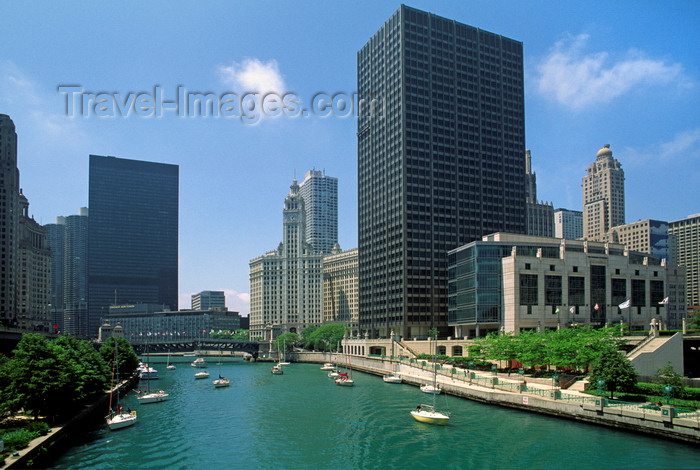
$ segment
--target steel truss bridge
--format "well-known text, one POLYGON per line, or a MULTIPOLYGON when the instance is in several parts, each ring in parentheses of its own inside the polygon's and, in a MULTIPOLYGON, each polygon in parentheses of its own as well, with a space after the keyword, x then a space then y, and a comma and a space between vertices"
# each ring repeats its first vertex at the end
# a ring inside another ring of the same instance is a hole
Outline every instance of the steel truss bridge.
POLYGON ((259 349, 259 343, 244 340, 228 339, 201 338, 195 339, 175 339, 159 338, 139 341, 139 340, 129 341, 137 354, 144 354, 147 348, 149 353, 168 352, 189 352, 197 350, 218 351, 245 352, 257 357, 259 349))

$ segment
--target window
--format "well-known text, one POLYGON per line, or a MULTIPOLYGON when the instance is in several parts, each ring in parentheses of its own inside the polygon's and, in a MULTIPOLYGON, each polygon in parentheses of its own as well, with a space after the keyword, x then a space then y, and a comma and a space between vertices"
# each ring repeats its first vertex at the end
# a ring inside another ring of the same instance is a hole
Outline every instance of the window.
POLYGON ((545 275, 545 305, 557 306, 562 304, 562 280, 561 276, 553 276, 545 275))
POLYGON ((537 285, 538 280, 537 278, 538 276, 534 274, 520 274, 520 305, 537 305, 538 292, 537 285))

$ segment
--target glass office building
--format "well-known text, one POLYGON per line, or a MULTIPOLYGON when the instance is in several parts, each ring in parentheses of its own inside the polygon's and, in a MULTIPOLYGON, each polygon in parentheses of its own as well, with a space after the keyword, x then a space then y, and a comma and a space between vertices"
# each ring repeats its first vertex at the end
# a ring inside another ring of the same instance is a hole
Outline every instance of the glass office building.
POLYGON ((523 54, 521 42, 402 5, 360 51, 357 57, 359 101, 358 132, 359 329, 373 338, 389 336, 393 332, 407 338, 427 336, 429 328, 438 328, 441 335, 447 335, 447 251, 491 233, 501 231, 524 233, 526 228, 523 54))
POLYGON ((88 289, 89 331, 91 336, 96 336, 102 319, 106 317, 111 305, 129 303, 150 303, 163 304, 173 310, 178 309, 178 227, 179 167, 175 165, 90 155, 89 168, 89 200, 90 222, 88 238, 88 289))

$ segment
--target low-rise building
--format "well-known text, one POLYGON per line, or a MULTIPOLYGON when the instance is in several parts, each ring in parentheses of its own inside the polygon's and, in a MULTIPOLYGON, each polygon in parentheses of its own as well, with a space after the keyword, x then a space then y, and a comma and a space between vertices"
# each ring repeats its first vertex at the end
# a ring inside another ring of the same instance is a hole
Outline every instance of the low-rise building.
POLYGON ((685 308, 685 272, 649 254, 629 251, 624 245, 608 243, 497 233, 453 250, 448 254, 449 296, 448 322, 456 337, 478 337, 494 331, 517 332, 528 330, 542 331, 579 325, 604 326, 610 324, 623 324, 634 330, 648 330, 653 318, 665 328, 680 328, 685 308))

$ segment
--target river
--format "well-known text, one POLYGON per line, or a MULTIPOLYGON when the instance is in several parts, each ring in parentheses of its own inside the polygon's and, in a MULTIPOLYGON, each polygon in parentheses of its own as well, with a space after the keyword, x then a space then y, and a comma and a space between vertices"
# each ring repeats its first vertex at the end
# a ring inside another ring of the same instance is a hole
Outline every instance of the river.
POLYGON ((337 387, 316 364, 293 364, 284 367, 284 375, 271 375, 269 363, 248 363, 240 359, 218 366, 215 359, 209 359, 210 380, 194 380, 195 369, 184 363, 169 372, 162 364, 157 366, 161 379, 151 382, 151 387, 169 391, 170 399, 163 403, 138 404, 132 391, 121 401, 124 406, 138 411, 138 424, 118 431, 109 431, 104 425, 86 431, 51 467, 58 469, 186 469, 209 468, 251 469, 560 469, 700 469, 700 451, 690 445, 547 416, 482 404, 454 397, 438 396, 439 407, 448 409, 453 416, 448 426, 433 426, 416 422, 409 413, 419 403, 430 403, 431 398, 414 386, 384 383, 380 377, 354 371, 355 387, 337 387), (219 372, 231 380, 231 387, 215 389, 211 383, 219 372))

